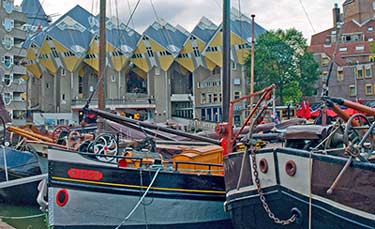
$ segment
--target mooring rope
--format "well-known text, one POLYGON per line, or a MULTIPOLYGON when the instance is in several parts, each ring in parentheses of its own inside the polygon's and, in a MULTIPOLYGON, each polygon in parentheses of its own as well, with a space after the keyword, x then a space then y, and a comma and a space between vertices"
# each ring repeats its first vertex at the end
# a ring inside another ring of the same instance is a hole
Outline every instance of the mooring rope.
POLYGON ((0 219, 4 219, 17 220, 28 219, 33 218, 37 218, 45 215, 45 213, 41 213, 41 214, 26 216, 10 217, 12 216, 0 216, 0 219))
POLYGON ((132 210, 125 218, 116 228, 117 229, 121 227, 132 215, 142 202, 145 197, 149 191, 157 177, 158 173, 160 172, 161 168, 158 168, 158 169, 155 174, 150 184, 141 198, 138 202, 134 207, 132 210))

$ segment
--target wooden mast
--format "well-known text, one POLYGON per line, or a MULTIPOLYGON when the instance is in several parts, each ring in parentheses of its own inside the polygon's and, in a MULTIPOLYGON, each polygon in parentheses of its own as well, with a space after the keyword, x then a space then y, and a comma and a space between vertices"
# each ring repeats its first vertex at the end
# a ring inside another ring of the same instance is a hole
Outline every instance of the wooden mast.
MULTIPOLYGON (((98 109, 103 110, 105 110, 105 100, 106 94, 105 96, 106 74, 105 68, 106 64, 106 0, 100 0, 99 23, 99 70, 98 81, 99 79, 97 92, 98 98, 98 109)), ((100 116, 98 119, 98 131, 101 132, 104 128, 104 121, 100 116)))
MULTIPOLYGON (((255 16, 253 13, 251 16, 252 20, 251 37, 251 71, 250 88, 250 94, 253 94, 254 90, 254 71, 255 57, 254 58, 255 51, 254 53, 255 45, 255 40, 254 38, 255 34, 254 30, 255 24, 255 16)), ((254 99, 254 97, 250 97, 250 112, 253 107, 254 99)))
POLYGON ((223 48, 222 71, 222 92, 223 96, 222 111, 223 116, 222 117, 222 122, 228 122, 229 118, 229 107, 231 95, 231 72, 230 65, 231 67, 230 50, 230 0, 224 0, 223 3, 223 33, 222 31, 223 37, 223 48))

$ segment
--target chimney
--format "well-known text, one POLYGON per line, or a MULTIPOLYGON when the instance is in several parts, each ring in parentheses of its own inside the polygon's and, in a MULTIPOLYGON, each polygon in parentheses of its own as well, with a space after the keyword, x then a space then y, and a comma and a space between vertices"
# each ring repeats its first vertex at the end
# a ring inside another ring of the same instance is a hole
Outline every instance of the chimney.
POLYGON ((334 6, 333 10, 332 8, 333 16, 333 25, 335 29, 337 27, 337 23, 340 22, 340 8, 339 8, 337 3, 335 3, 334 6))

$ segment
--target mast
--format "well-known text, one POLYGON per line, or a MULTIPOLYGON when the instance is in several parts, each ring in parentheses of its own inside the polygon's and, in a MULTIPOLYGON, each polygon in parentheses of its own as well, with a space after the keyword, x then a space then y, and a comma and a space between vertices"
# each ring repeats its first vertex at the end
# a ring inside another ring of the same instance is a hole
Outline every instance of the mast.
MULTIPOLYGON (((251 16, 252 20, 251 37, 251 72, 250 89, 250 94, 253 94, 254 90, 254 71, 255 57, 254 58, 255 51, 254 53, 255 46, 255 42, 254 38, 255 34, 254 30, 255 22, 255 14, 252 14, 251 16)), ((251 97, 250 100, 250 109, 251 111, 254 101, 254 97, 251 97)))
POLYGON ((223 96, 222 111, 223 116, 222 118, 222 122, 228 122, 229 118, 229 106, 231 95, 231 71, 230 67, 231 63, 230 54, 230 0, 223 0, 223 48, 222 71, 222 92, 223 96))
MULTIPOLYGON (((98 86, 97 94, 98 96, 98 109, 103 110, 105 110, 105 88, 104 88, 106 80, 105 67, 106 63, 105 55, 106 57, 106 29, 105 25, 106 21, 106 0, 100 0, 99 22, 99 70, 98 81, 99 79, 98 86)), ((98 118, 98 130, 101 131, 104 129, 104 122, 102 118, 98 118)))

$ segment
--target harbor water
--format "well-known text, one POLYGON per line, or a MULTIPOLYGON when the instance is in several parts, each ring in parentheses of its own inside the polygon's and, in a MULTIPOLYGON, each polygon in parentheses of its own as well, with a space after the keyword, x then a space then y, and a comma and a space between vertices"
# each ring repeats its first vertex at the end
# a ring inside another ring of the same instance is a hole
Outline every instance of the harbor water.
POLYGON ((29 206, 17 206, 6 204, 0 203, 0 216, 2 221, 15 228, 20 229, 44 229, 48 228, 45 222, 45 215, 39 210, 37 206, 33 207, 29 206))

